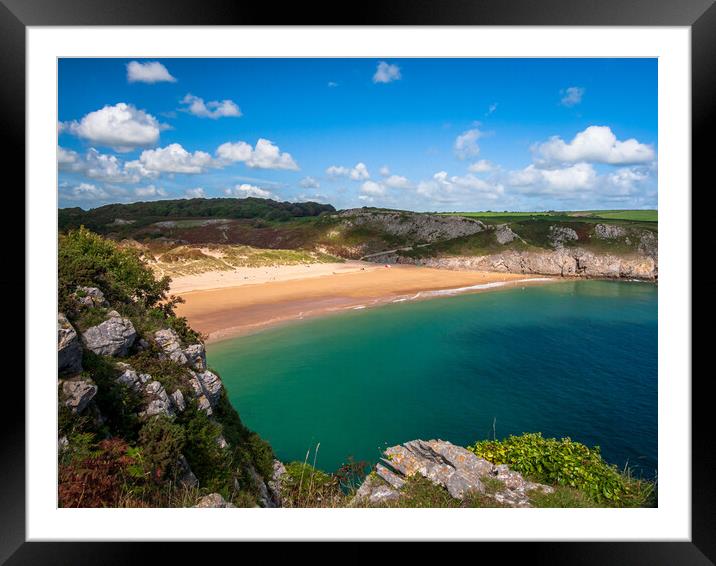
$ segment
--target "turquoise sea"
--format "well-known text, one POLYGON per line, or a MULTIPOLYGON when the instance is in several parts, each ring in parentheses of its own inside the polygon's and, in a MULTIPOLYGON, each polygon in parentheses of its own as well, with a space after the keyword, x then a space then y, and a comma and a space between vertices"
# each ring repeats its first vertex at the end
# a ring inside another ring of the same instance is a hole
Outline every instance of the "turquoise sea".
POLYGON ((549 437, 567 436, 591 446, 599 445, 606 460, 622 467, 625 463, 651 478, 657 469, 657 286, 646 282, 578 281, 508 289, 395 304, 300 322, 209 345, 208 364, 221 374, 232 402, 245 424, 270 442, 281 461, 302 460, 320 443, 316 466, 331 471, 350 457, 375 463, 384 447, 417 438, 441 438, 463 446, 488 437, 539 431, 549 437))

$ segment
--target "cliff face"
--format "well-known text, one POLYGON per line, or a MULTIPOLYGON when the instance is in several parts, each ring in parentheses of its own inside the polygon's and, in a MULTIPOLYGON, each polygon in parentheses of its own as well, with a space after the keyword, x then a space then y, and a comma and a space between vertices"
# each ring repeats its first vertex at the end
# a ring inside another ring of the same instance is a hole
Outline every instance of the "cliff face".
MULTIPOLYGON (((639 227, 597 223, 552 224, 545 222, 528 222, 473 226, 469 229, 456 222, 460 218, 450 217, 450 229, 443 227, 441 232, 433 231, 435 238, 425 243, 418 243, 364 256, 366 260, 381 263, 413 264, 437 268, 502 272, 570 277, 640 279, 654 281, 658 279, 658 237, 655 231, 639 227)), ((420 215, 411 215, 403 224, 415 226, 420 215)), ((404 227, 405 234, 415 234, 417 228, 404 227)), ((436 215, 422 215, 434 219, 436 215)))
POLYGON ((415 213, 403 211, 366 211, 359 209, 351 209, 340 212, 337 216, 343 220, 344 227, 364 227, 416 243, 429 243, 472 235, 484 231, 487 227, 482 221, 468 218, 415 213))
POLYGON ((568 277, 640 279, 654 281, 658 279, 658 263, 655 257, 644 255, 629 255, 599 254, 580 249, 549 251, 509 251, 481 256, 458 256, 415 258, 394 254, 377 258, 378 262, 421 265, 436 268, 548 275, 568 277))
POLYGON ((208 367, 203 340, 173 313, 174 298, 166 296, 168 280, 157 280, 132 251, 122 250, 99 236, 80 230, 60 240, 60 312, 58 316, 58 416, 59 506, 68 507, 276 506, 276 502, 267 485, 273 472, 273 454, 268 444, 245 427, 229 401, 221 377, 208 367))

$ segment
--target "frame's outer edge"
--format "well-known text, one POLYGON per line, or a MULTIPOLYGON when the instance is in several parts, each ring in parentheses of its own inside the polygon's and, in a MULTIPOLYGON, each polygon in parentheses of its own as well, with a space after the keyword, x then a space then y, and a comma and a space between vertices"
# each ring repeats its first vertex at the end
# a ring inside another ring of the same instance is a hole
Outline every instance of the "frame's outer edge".
POLYGON ((360 10, 345 11, 345 15, 322 5, 302 2, 284 3, 279 11, 270 3, 256 4, 238 3, 234 0, 204 0, 200 3, 190 0, 115 0, 2 0, 25 25, 305 25, 548 25, 625 26, 691 25, 711 4, 714 0, 622 0, 618 3, 598 0, 540 0, 538 7, 533 0, 361 0, 360 10))
MULTIPOLYGON (((438 12, 429 0, 397 0, 388 5, 365 6, 364 13, 371 12, 364 20, 358 14, 352 24, 397 25, 459 24, 464 25, 692 25, 693 178, 702 177, 707 191, 713 183, 706 165, 713 159, 710 149, 714 128, 713 102, 716 98, 716 8, 711 0, 694 0, 679 2, 644 0, 624 1, 616 11, 612 3, 588 1, 566 10, 564 0, 542 0, 538 11, 530 0, 488 3, 483 0, 443 0, 438 12)), ((296 3, 281 15, 271 8, 263 11, 242 6, 242 16, 235 15, 239 8, 232 0, 204 0, 200 6, 186 0, 117 3, 95 0, 0 0, 0 68, 4 71, 0 99, 3 108, 2 129, 11 151, 6 154, 8 163, 24 163, 25 116, 25 25, 199 25, 298 24, 306 21, 305 5, 296 3)), ((603 563, 607 560, 621 563, 682 564, 708 564, 716 554, 716 512, 716 461, 709 433, 712 428, 711 410, 705 410, 710 401, 703 380, 692 382, 693 414, 693 543, 593 543, 565 544, 547 543, 518 545, 534 558, 544 557, 555 563, 603 563)), ((0 564, 24 541, 25 526, 24 471, 24 403, 16 416, 9 414, 6 405, 0 415, 2 441, 0 475, 0 564)), ((39 543, 22 545, 8 563, 13 564, 44 562, 82 564, 86 562, 110 564, 136 560, 141 563, 152 554, 144 543, 104 544, 39 543)), ((205 550, 163 544, 151 545, 167 559, 179 550, 184 558, 206 558, 205 550)), ((12 282, 2 279, 2 286, 9 292, 17 293, 17 271, 12 282)), ((15 182, 24 187, 24 168, 15 182)), ((342 23, 329 13, 330 23, 342 23)))
MULTIPOLYGON (((24 245, 25 191, 25 25, 0 2, 0 71, 2 78, 0 89, 0 131, 4 140, 3 162, 7 176, 2 184, 7 188, 3 197, 5 206, 12 206, 14 210, 3 219, 3 233, 12 240, 6 261, 14 268, 3 270, 0 280, 0 291, 4 297, 18 297, 21 292, 25 299, 25 249, 24 245), (18 242, 22 234, 23 246, 18 242)), ((25 404, 25 391, 24 380, 13 378, 5 397, 14 401, 4 403, 0 415, 0 523, 0 564, 25 540, 25 424, 24 420, 25 404)), ((17 343, 21 338, 25 344, 25 322, 17 312, 14 316, 10 315, 10 324, 7 338, 9 343, 17 343)), ((15 359, 21 362, 24 369, 25 349, 22 354, 14 352, 15 359)))
MULTIPOLYGON (((697 185, 702 193, 713 192, 714 178, 712 166, 713 160, 713 134, 716 128, 716 4, 714 4, 692 25, 692 193, 692 306, 693 302, 693 262, 697 249, 707 253, 702 247, 713 238, 703 232, 700 237, 695 237, 695 227, 706 233, 706 227, 711 225, 708 218, 700 217, 701 221, 697 221, 696 210, 693 206, 693 199, 697 185)), ((691 376, 692 392, 692 541, 710 558, 716 561, 716 454, 714 450, 712 433, 714 429, 713 396, 709 391, 712 380, 707 376, 714 372, 693 371, 693 354, 691 376)), ((695 331, 692 317, 692 351, 708 352, 712 346, 705 343, 713 338, 695 331)), ((705 215, 711 211, 704 207, 699 210, 705 215)))

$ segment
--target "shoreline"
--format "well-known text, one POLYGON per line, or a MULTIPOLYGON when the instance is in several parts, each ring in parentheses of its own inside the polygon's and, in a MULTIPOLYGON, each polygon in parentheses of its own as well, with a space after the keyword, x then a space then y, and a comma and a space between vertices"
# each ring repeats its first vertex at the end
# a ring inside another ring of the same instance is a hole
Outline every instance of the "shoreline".
POLYGON ((278 266, 270 272, 272 279, 266 280, 265 268, 244 268, 240 274, 226 280, 224 271, 201 274, 202 280, 179 278, 170 291, 185 298, 185 303, 176 306, 177 315, 186 317, 190 325, 207 337, 205 342, 212 343, 258 332, 270 328, 302 320, 390 304, 508 288, 518 285, 531 285, 557 281, 561 278, 505 273, 466 271, 456 271, 404 265, 387 267, 379 264, 362 265, 366 262, 349 262, 342 271, 334 271, 335 264, 312 264, 325 267, 311 271, 305 266, 285 266, 290 268, 303 267, 282 271, 278 266), (248 269, 257 270, 253 277, 245 275, 248 269), (192 290, 189 283, 195 284, 198 288, 192 290), (236 281, 234 285, 225 284, 230 280, 236 281))

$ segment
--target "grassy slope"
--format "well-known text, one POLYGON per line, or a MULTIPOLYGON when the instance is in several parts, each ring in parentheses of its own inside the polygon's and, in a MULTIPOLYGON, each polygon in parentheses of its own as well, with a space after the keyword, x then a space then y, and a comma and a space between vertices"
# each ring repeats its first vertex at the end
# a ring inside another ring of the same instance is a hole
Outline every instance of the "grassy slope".
MULTIPOLYGON (((157 218, 155 209, 135 208, 130 205, 117 205, 85 212, 74 209, 61 210, 60 217, 71 224, 79 221, 79 216, 93 224, 93 229, 115 240, 129 239, 139 241, 156 259, 165 254, 165 260, 154 264, 160 273, 178 276, 212 269, 226 270, 245 265, 266 265, 300 263, 308 261, 331 261, 333 257, 356 258, 369 254, 413 245, 407 238, 391 235, 375 227, 346 225, 343 218, 329 213, 277 219, 268 217, 276 211, 263 201, 243 203, 238 213, 248 215, 240 218, 216 215, 227 210, 219 207, 212 216, 199 216, 198 212, 214 212, 204 200, 201 210, 189 210, 184 203, 170 215, 157 218), (225 258, 216 258, 191 248, 207 247, 208 243, 225 246, 225 258), (116 224, 116 218, 133 218, 132 224, 116 224), (152 216, 141 216, 145 212, 151 212, 152 216), (261 252, 273 249, 275 253, 261 252)), ((441 214, 476 218, 489 225, 506 224, 520 237, 507 245, 498 245, 491 232, 443 241, 404 254, 415 257, 427 257, 444 255, 480 255, 500 252, 509 249, 518 251, 552 249, 549 234, 550 226, 558 225, 575 230, 579 235, 579 243, 566 242, 565 247, 577 245, 597 253, 629 254, 634 251, 633 237, 629 243, 626 238, 607 240, 589 237, 596 223, 608 223, 636 231, 647 230, 658 232, 657 210, 610 210, 604 211, 495 212, 458 212, 441 214)), ((223 207, 225 199, 216 199, 223 207)))
POLYGON ((328 254, 304 250, 264 249, 241 245, 226 245, 208 244, 204 246, 178 246, 156 255, 156 261, 149 264, 152 270, 160 276, 167 275, 171 277, 198 274, 211 271, 230 271, 236 268, 247 267, 263 267, 281 265, 295 265, 317 263, 340 262, 344 260, 328 254))

